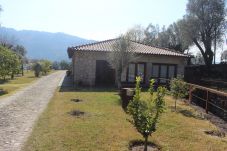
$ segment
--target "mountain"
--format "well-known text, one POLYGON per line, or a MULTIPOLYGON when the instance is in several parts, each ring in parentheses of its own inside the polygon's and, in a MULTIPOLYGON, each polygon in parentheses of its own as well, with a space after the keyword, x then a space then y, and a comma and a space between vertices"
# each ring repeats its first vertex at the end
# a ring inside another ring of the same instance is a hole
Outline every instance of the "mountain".
POLYGON ((12 28, 1 27, 0 30, 0 35, 8 40, 18 44, 22 45, 26 48, 27 52, 27 57, 33 59, 48 59, 53 61, 60 60, 64 60, 68 59, 67 52, 67 48, 70 46, 74 46, 92 42, 94 42, 94 40, 90 40, 70 35, 63 33, 53 33, 40 31, 26 30, 21 30, 19 31, 12 28))

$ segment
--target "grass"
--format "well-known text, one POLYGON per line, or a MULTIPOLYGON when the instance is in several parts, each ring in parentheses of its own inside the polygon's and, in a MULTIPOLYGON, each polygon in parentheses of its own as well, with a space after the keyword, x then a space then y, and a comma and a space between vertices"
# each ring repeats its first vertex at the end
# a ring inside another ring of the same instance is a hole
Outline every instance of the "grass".
POLYGON ((11 95, 11 94, 24 87, 29 85, 32 82, 38 78, 35 78, 34 73, 31 71, 25 71, 24 74, 24 76, 14 76, 16 77, 12 80, 8 79, 4 82, 2 81, 0 84, 0 89, 2 89, 7 93, 3 95, 0 95, 0 97, 11 95))
MULTIPOLYGON (((15 77, 12 81, 9 77, 6 81, 0 81, 0 91, 1 89, 6 93, 0 94, 0 98, 3 97, 8 96, 16 92, 16 91, 29 85, 33 82, 39 78, 37 78, 34 76, 34 72, 32 71, 24 71, 24 76, 18 75, 20 76, 15 76, 15 77)), ((49 72, 51 73, 54 71, 49 72)))
MULTIPOLYGON (((57 91, 46 109, 37 122, 31 135, 23 148, 24 151, 104 151, 127 151, 131 141, 144 139, 127 120, 129 118, 122 109, 120 104, 119 97, 116 92, 112 91, 108 92, 96 91, 68 91, 61 92, 57 91), (80 118, 70 115, 69 112, 76 109, 82 111, 87 112, 86 116, 80 118), (82 99, 84 102, 77 103, 70 101, 72 99, 82 99)), ((162 117, 157 130, 148 140, 161 147, 161 150, 167 151, 174 151, 178 150, 183 151, 223 151, 227 150, 227 139, 210 136, 205 134, 204 131, 209 130, 214 130, 217 128, 206 120, 200 118, 200 115, 193 109, 182 102, 178 103, 178 111, 173 113, 172 108, 174 102, 171 97, 167 96, 166 98, 167 106, 166 110, 162 117)), ((143 93, 143 98, 148 98, 148 93, 143 93)))

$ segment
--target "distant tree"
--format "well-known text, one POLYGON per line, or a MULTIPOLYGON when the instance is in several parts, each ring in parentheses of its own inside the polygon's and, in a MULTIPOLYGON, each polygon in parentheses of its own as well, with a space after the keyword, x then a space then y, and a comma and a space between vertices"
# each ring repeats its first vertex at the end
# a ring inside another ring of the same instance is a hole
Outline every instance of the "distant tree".
POLYGON ((114 69, 115 69, 116 79, 116 83, 119 89, 120 87, 121 89, 121 76, 124 70, 129 64, 131 62, 137 59, 136 58, 134 51, 135 51, 135 46, 133 46, 132 42, 128 36, 123 35, 121 36, 120 36, 112 46, 113 50, 114 51, 110 52, 108 57, 110 62, 109 62, 111 67, 114 69))
POLYGON ((183 39, 181 30, 180 26, 180 22, 172 23, 167 29, 164 25, 161 30, 160 30, 158 25, 154 26, 153 24, 149 24, 146 30, 145 29, 145 34, 144 43, 148 45, 159 47, 172 49, 179 52, 184 53, 188 48, 190 44, 186 43, 183 39))
POLYGON ((52 64, 52 68, 55 70, 59 70, 60 68, 60 63, 56 61, 55 60, 52 64))
POLYGON ((149 24, 147 28, 146 28, 144 32, 145 36, 143 43, 149 45, 153 46, 157 46, 157 41, 156 41, 158 37, 160 30, 158 25, 156 25, 156 26, 151 23, 152 24, 149 24))
POLYGON ((192 64, 199 65, 204 65, 205 64, 204 59, 201 53, 199 51, 195 56, 195 57, 191 59, 192 64))
POLYGON ((148 137, 150 135, 155 131, 156 131, 156 126, 159 119, 161 115, 164 111, 165 103, 164 98, 166 90, 166 89, 162 87, 158 87, 156 96, 154 98, 154 88, 153 90, 154 84, 154 80, 150 80, 150 87, 149 91, 150 97, 149 102, 145 101, 142 101, 140 96, 141 94, 141 87, 140 89, 141 78, 137 76, 136 81, 136 92, 134 96, 132 102, 131 100, 128 106, 128 112, 129 114, 132 118, 132 120, 129 120, 134 126, 140 134, 144 137, 145 141, 144 146, 144 151, 147 151, 148 137))
POLYGON ((199 49, 204 59, 205 64, 209 67, 212 63, 213 57, 214 57, 214 53, 212 50, 212 45, 217 42, 221 41, 225 30, 226 23, 225 19, 226 15, 225 6, 225 0, 189 0, 188 4, 187 5, 187 13, 181 21, 181 26, 180 26, 183 36, 184 40, 188 43, 195 44, 199 49))
POLYGON ((190 45, 191 44, 186 42, 188 41, 184 41, 183 38, 182 32, 180 27, 181 23, 182 22, 178 21, 174 23, 169 26, 165 32, 166 32, 166 36, 168 40, 167 39, 167 44, 166 48, 172 49, 179 52, 184 53, 185 51, 186 49, 187 51, 190 45))
POLYGON ((67 61, 63 60, 58 64, 60 65, 60 69, 63 70, 70 70, 71 68, 71 63, 67 61))
POLYGON ((227 63, 227 51, 226 49, 223 53, 222 51, 221 58, 221 63, 227 63))
POLYGON ((11 49, 19 56, 19 57, 21 64, 21 72, 23 77, 24 73, 23 70, 24 72, 24 62, 25 64, 27 60, 26 55, 27 51, 26 51, 25 47, 24 47, 21 45, 17 45, 11 49))
POLYGON ((137 25, 127 31, 126 34, 129 39, 136 42, 143 43, 145 38, 145 30, 141 25, 137 25))

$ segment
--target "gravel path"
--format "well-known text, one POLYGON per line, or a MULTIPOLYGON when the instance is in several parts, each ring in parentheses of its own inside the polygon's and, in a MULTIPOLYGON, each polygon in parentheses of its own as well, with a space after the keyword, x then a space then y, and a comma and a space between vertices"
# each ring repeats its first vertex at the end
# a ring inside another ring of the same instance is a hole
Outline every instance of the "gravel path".
POLYGON ((54 92, 62 78, 64 77, 65 73, 64 71, 59 71, 53 74, 43 77, 36 82, 25 88, 19 91, 15 94, 6 98, 0 99, 0 151, 20 151, 23 144, 31 132, 34 123, 47 105, 52 96, 53 96, 54 92))

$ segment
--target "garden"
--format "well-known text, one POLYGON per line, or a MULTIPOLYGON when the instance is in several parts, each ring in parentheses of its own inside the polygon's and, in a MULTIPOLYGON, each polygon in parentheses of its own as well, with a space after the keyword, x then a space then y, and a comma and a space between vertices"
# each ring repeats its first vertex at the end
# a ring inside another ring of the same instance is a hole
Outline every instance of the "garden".
MULTIPOLYGON (((165 150, 180 150, 184 151, 193 150, 218 150, 223 151, 227 150, 227 141, 226 137, 210 135, 210 132, 215 132, 219 129, 205 118, 202 113, 198 111, 183 101, 176 101, 176 110, 175 107, 175 98, 169 95, 163 96, 164 89, 161 89, 153 93, 153 90, 142 90, 137 86, 136 96, 141 100, 153 100, 152 104, 148 105, 150 109, 153 108, 151 112, 145 105, 145 109, 149 112, 141 112, 143 115, 139 118, 147 118, 148 123, 141 120, 136 120, 136 116, 138 117, 133 110, 126 112, 121 107, 121 100, 117 91, 110 89, 92 88, 94 89, 82 88, 75 89, 67 88, 60 88, 56 91, 54 96, 44 112, 36 123, 32 133, 22 150, 28 151, 33 150, 43 150, 41 151, 58 150, 60 151, 65 150, 91 150, 95 151, 106 150, 143 150, 144 138, 148 137, 148 149, 165 150), (141 125, 145 125, 150 122, 153 123, 153 120, 156 114, 150 115, 145 113, 158 113, 153 111, 158 111, 160 115, 154 127, 149 127, 144 131, 143 126, 138 128, 137 124, 141 125), (159 93, 161 97, 158 97, 159 93), (134 146, 140 146, 137 148, 134 146)), ((129 103, 129 108, 134 109, 133 103, 129 103)), ((135 96, 132 102, 139 103, 135 96)), ((144 108, 143 102, 140 108, 144 108)))

